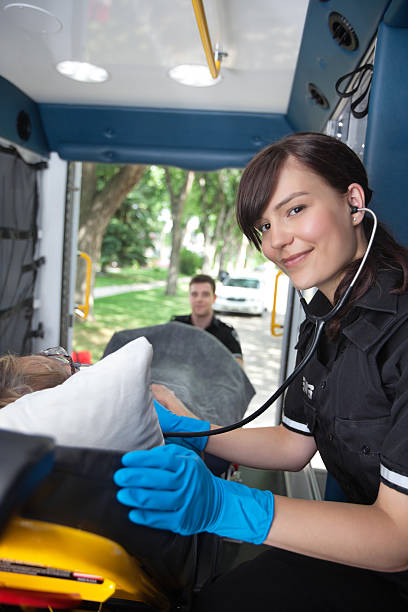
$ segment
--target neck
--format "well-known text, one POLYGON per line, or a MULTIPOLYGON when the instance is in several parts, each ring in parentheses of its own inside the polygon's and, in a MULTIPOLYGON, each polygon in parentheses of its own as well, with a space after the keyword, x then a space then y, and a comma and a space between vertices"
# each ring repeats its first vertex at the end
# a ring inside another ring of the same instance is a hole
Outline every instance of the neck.
POLYGON ((191 314, 191 318, 193 325, 198 327, 202 329, 204 329, 209 326, 213 317, 213 313, 211 311, 211 313, 204 316, 198 316, 193 313, 191 314))

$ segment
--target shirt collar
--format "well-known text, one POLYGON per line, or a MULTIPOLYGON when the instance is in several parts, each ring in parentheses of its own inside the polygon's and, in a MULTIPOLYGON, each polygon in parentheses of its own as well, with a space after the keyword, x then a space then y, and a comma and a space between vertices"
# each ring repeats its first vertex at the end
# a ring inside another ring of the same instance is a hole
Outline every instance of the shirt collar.
MULTIPOLYGON (((388 329, 393 322, 398 310, 398 295, 390 293, 397 283, 400 277, 399 272, 388 270, 379 271, 376 282, 353 306, 350 314, 351 322, 345 325, 342 331, 344 335, 362 350, 368 350, 388 329), (366 311, 365 316, 354 317, 352 314, 356 307, 366 311)), ((310 309, 313 314, 320 316, 327 313, 332 307, 329 300, 318 290, 310 303, 310 309)))

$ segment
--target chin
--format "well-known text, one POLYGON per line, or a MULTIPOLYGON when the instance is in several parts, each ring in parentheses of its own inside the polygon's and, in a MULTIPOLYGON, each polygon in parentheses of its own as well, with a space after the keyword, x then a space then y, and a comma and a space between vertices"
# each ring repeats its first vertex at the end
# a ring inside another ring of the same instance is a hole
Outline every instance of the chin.
POLYGON ((293 286, 296 290, 303 291, 310 289, 316 288, 316 284, 314 283, 299 280, 297 283, 294 279, 290 279, 292 283, 293 286))

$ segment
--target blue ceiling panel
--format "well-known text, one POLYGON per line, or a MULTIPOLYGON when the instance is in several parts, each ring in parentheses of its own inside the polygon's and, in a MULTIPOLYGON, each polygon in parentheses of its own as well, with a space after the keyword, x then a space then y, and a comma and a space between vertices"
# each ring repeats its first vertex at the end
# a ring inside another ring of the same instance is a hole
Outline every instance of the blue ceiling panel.
POLYGON ((4 78, 0 77, 0 136, 16 145, 26 148, 44 157, 48 157, 49 149, 47 141, 42 126, 37 104, 19 89, 4 78))
POLYGON ((386 0, 330 0, 326 2, 311 0, 309 5, 287 116, 296 131, 323 131, 326 123, 337 105, 339 98, 335 90, 335 83, 342 76, 353 70, 361 60, 375 34, 381 19, 390 2, 386 0), (333 12, 339 12, 350 23, 357 35, 359 43, 355 51, 345 50, 333 39, 329 27, 329 15, 333 12), (316 86, 328 101, 328 108, 324 108, 316 103, 309 92, 309 82, 316 86))
POLYGON ((408 206, 404 206, 408 191, 408 140, 407 133, 408 103, 406 87, 408 81, 408 28, 390 27, 382 23, 379 29, 374 74, 370 97, 365 154, 365 163, 371 187, 374 191, 373 206, 378 215, 390 228, 399 241, 408 246, 408 206), (405 87, 400 87, 396 84, 404 84, 405 87))
POLYGON ((284 115, 266 114, 135 108, 39 104, 40 112, 51 148, 59 154, 62 159, 100 162, 161 164, 199 170, 213 170, 225 167, 243 167, 258 151, 271 142, 293 131, 284 115))

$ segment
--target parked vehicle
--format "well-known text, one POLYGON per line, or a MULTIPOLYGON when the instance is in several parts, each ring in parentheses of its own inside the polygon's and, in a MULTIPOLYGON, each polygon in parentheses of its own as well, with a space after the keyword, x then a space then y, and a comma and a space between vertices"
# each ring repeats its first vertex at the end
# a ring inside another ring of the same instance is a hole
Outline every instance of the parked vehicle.
POLYGON ((213 307, 216 312, 230 312, 243 313, 257 315, 262 315, 265 309, 264 288, 261 279, 252 277, 241 276, 237 277, 227 277, 217 289, 217 297, 213 307))

